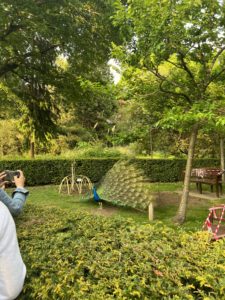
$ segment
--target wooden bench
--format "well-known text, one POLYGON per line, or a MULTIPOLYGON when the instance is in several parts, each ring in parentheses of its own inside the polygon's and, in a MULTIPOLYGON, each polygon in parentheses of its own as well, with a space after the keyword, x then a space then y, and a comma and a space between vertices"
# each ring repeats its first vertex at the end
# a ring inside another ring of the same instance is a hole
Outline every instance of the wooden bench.
POLYGON ((211 192, 213 192, 213 188, 215 185, 216 190, 216 194, 218 198, 222 193, 222 174, 223 174, 225 170, 223 170, 219 168, 212 167, 208 167, 206 168, 196 168, 192 169, 191 174, 191 182, 195 182, 198 190, 201 195, 202 193, 202 184, 206 184, 210 185, 211 189, 211 192))

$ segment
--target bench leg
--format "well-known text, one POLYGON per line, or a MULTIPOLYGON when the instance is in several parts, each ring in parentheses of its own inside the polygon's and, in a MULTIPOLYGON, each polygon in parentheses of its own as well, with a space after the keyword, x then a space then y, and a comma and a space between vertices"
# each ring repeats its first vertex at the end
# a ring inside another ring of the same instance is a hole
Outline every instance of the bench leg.
POLYGON ((197 181, 196 183, 196 188, 198 192, 199 190, 199 185, 197 181))
POLYGON ((219 199, 219 186, 220 185, 216 184, 216 194, 219 199))
POLYGON ((201 183, 197 182, 196 181, 196 186, 197 190, 201 195, 202 192, 202 188, 201 183))
POLYGON ((199 186, 199 191, 201 195, 202 193, 202 183, 200 181, 199 186))
POLYGON ((221 196, 223 193, 222 183, 220 183, 219 185, 220 191, 221 196))

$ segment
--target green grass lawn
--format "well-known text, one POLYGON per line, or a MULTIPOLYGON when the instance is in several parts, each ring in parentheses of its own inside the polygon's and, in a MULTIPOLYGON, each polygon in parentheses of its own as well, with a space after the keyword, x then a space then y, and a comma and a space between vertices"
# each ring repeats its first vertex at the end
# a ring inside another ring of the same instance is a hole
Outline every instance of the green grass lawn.
MULTIPOLYGON (((117 215, 121 216, 123 218, 131 218, 135 220, 135 222, 142 224, 149 222, 147 212, 141 212, 133 209, 120 207, 116 207, 108 203, 103 203, 103 210, 99 210, 99 205, 91 199, 84 199, 76 195, 58 194, 58 186, 52 186, 29 187, 30 195, 27 201, 27 203, 35 204, 39 206, 52 207, 53 211, 55 206, 56 207, 73 211, 79 210, 88 212, 92 214, 101 214, 109 217, 117 215)), ((186 231, 194 231, 201 230, 203 223, 207 216, 208 212, 208 208, 214 205, 212 202, 202 199, 202 202, 197 204, 191 204, 188 208, 186 221, 181 227, 186 231)), ((171 227, 176 227, 172 220, 176 213, 178 205, 172 204, 165 205, 154 208, 154 222, 160 221, 171 227)), ((148 186, 153 192, 164 191, 174 192, 182 189, 182 183, 152 183, 148 186)), ((220 199, 215 203, 225 203, 224 199, 220 199)), ((195 188, 193 184, 192 189, 195 188)))

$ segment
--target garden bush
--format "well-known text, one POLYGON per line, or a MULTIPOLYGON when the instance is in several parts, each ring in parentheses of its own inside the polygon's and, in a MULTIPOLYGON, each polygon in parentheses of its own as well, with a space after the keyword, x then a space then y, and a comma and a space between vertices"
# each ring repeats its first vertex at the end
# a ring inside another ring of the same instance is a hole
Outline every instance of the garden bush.
MULTIPOLYGON (((38 185, 55 184, 59 184, 63 178, 71 173, 71 165, 74 160, 70 159, 37 159, 33 160, 0 160, 0 170, 11 169, 21 169, 24 171, 27 181, 27 185, 33 186, 38 185)), ((131 159, 131 161, 137 164, 145 173, 151 182, 174 182, 182 180, 183 172, 185 168, 186 160, 182 159, 139 159, 131 159)), ((80 174, 88 176, 92 182, 98 182, 115 163, 120 158, 80 158, 75 160, 76 164, 76 174, 80 174)), ((220 166, 219 160, 213 159, 199 159, 194 161, 193 167, 220 166)))
POLYGON ((225 254, 224 249, 225 241, 221 240, 213 243, 208 242, 209 234, 205 232, 187 233, 166 227, 162 223, 141 225, 137 226, 134 221, 117 218, 108 218, 90 215, 78 211, 70 212, 58 209, 37 207, 33 205, 27 205, 25 211, 16 221, 19 240, 22 255, 27 267, 27 275, 24 288, 18 300, 36 299, 45 300, 73 300, 133 299, 224 299, 225 285, 225 254))
MULTIPOLYGON (((52 184, 60 184, 61 180, 66 176, 71 174, 71 165, 75 160, 63 159, 36 159, 34 160, 4 160, 0 161, 0 170, 4 170, 9 169, 13 170, 19 169, 23 170, 26 177, 26 184, 29 186, 41 185, 52 184)), ((93 182, 98 182, 102 177, 113 165, 118 159, 76 159, 76 165, 75 170, 76 174, 80 174, 88 176, 93 182)))
MULTIPOLYGON (((149 177, 151 182, 173 182, 182 181, 183 179, 183 171, 185 170, 186 164, 186 160, 184 159, 145 159, 139 158, 141 159, 135 159, 133 160, 138 166, 144 170, 145 174, 149 177)), ((215 166, 219 167, 220 163, 218 159, 196 159, 193 163, 193 167, 215 167, 215 166)))
POLYGON ((78 146, 76 149, 76 156, 80 158, 113 158, 113 157, 117 158, 121 157, 125 157, 124 153, 123 156, 120 151, 115 148, 111 147, 103 147, 105 146, 101 143, 97 143, 93 144, 86 142, 80 142, 79 141, 78 146))

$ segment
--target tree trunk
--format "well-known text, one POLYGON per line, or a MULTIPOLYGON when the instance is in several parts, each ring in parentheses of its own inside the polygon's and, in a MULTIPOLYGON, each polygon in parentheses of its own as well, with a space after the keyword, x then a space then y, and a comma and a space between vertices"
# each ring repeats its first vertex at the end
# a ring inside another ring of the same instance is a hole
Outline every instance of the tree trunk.
POLYGON ((35 156, 35 145, 34 141, 31 141, 30 146, 30 157, 33 159, 35 156))
POLYGON ((153 154, 153 146, 152 131, 152 127, 149 127, 149 153, 151 157, 153 154))
POLYGON ((35 157, 35 132, 33 132, 30 140, 30 155, 32 159, 35 157))
MULTIPOLYGON (((220 153, 221 169, 225 170, 223 169, 225 169, 224 153, 224 139, 222 138, 220 138, 220 153)), ((224 181, 224 177, 225 177, 223 173, 222 178, 223 182, 224 181)))
POLYGON ((174 219, 175 222, 181 224, 185 221, 186 215, 187 205, 189 196, 190 182, 190 178, 194 153, 195 145, 197 137, 198 129, 198 125, 196 124, 193 128, 191 133, 189 145, 187 162, 186 165, 184 183, 183 189, 182 196, 177 214, 175 218, 174 219))

